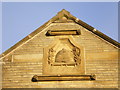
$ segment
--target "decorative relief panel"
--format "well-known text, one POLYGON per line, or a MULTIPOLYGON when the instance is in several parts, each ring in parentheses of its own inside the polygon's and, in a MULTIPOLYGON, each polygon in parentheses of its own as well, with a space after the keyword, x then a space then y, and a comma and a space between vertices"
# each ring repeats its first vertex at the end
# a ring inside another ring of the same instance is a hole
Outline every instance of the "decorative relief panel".
POLYGON ((48 54, 48 64, 56 66, 57 64, 57 66, 66 65, 66 66, 69 65, 76 65, 81 63, 80 53, 80 49, 74 46, 71 50, 70 50, 63 48, 61 50, 56 53, 56 56, 55 53, 56 51, 52 49, 54 48, 50 48, 48 54))
POLYGON ((77 46, 75 42, 73 42, 72 38, 68 37, 63 37, 65 38, 61 37, 63 38, 57 38, 53 44, 52 44, 48 47, 44 49, 44 67, 43 74, 50 74, 57 75, 55 74, 59 75, 57 74, 61 75, 62 73, 62 75, 75 74, 79 74, 83 73, 84 75, 84 67, 83 48, 78 46, 77 46))

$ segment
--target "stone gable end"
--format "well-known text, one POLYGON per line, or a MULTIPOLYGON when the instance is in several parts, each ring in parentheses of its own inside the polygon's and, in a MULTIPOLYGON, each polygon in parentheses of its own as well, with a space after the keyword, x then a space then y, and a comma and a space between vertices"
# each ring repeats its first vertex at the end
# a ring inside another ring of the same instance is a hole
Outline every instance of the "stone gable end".
POLYGON ((3 59, 4 64, 2 66, 2 87, 5 88, 118 88, 118 47, 100 37, 92 32, 88 30, 84 27, 65 17, 61 15, 60 15, 59 19, 54 22, 50 23, 50 24, 35 35, 31 37, 29 34, 29 39, 7 54, 3 59), (76 81, 56 81, 32 82, 31 80, 34 75, 87 75, 95 75, 95 80, 81 81, 82 80, 76 81), (49 35, 45 35, 48 31, 49 35))

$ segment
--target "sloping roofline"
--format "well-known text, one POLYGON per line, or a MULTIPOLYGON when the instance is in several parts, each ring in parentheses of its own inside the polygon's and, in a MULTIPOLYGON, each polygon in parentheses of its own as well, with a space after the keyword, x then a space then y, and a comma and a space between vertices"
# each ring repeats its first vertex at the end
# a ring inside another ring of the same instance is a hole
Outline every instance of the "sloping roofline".
POLYGON ((120 48, 120 43, 114 40, 101 32, 97 30, 93 27, 89 25, 81 20, 72 15, 67 11, 64 9, 60 11, 60 13, 59 11, 57 15, 52 18, 47 22, 34 31, 24 38, 10 48, 1 54, 0 57, 4 57, 3 58, 8 54, 16 49, 16 48, 24 43, 37 34, 42 31, 42 30, 53 22, 59 19, 63 16, 65 16, 70 19, 77 23, 78 24, 82 26, 93 33, 105 40, 119 48, 120 48))

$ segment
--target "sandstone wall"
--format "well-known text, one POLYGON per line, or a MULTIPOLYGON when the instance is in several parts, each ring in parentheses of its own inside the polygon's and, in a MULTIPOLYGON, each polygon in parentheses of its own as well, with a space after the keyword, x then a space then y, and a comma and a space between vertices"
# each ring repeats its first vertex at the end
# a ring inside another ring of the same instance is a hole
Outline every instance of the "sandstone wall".
POLYGON ((38 34, 22 45, 20 46, 15 50, 7 56, 4 58, 5 64, 3 64, 2 72, 3 70, 2 77, 3 75, 2 82, 3 80, 2 87, 5 88, 117 88, 118 86, 118 50, 116 47, 102 39, 92 33, 79 25, 74 23, 52 23, 51 25, 46 28, 38 34), (48 82, 50 81, 44 82, 32 82, 31 80, 34 75, 42 75, 43 73, 43 56, 44 48, 48 46, 53 42, 55 37, 60 37, 58 36, 47 36, 45 35, 48 29, 49 30, 69 30, 67 29, 73 30, 80 29, 81 31, 81 35, 77 35, 73 36, 74 41, 76 41, 76 43, 84 47, 85 67, 85 74, 95 74, 96 76, 96 80, 94 81, 54 81, 48 82))

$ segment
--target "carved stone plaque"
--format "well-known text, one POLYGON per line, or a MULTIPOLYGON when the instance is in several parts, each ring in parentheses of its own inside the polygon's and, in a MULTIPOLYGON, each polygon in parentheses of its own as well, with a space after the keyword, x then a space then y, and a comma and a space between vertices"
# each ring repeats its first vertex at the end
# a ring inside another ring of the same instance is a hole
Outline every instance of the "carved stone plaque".
POLYGON ((46 75, 73 75, 84 74, 84 56, 83 58, 84 54, 83 56, 84 52, 83 47, 82 47, 78 45, 73 41, 72 37, 63 37, 65 38, 61 37, 63 38, 56 38, 55 42, 53 42, 50 46, 45 48, 44 51, 44 58, 43 63, 44 61, 43 65, 44 63, 43 74, 46 75))

